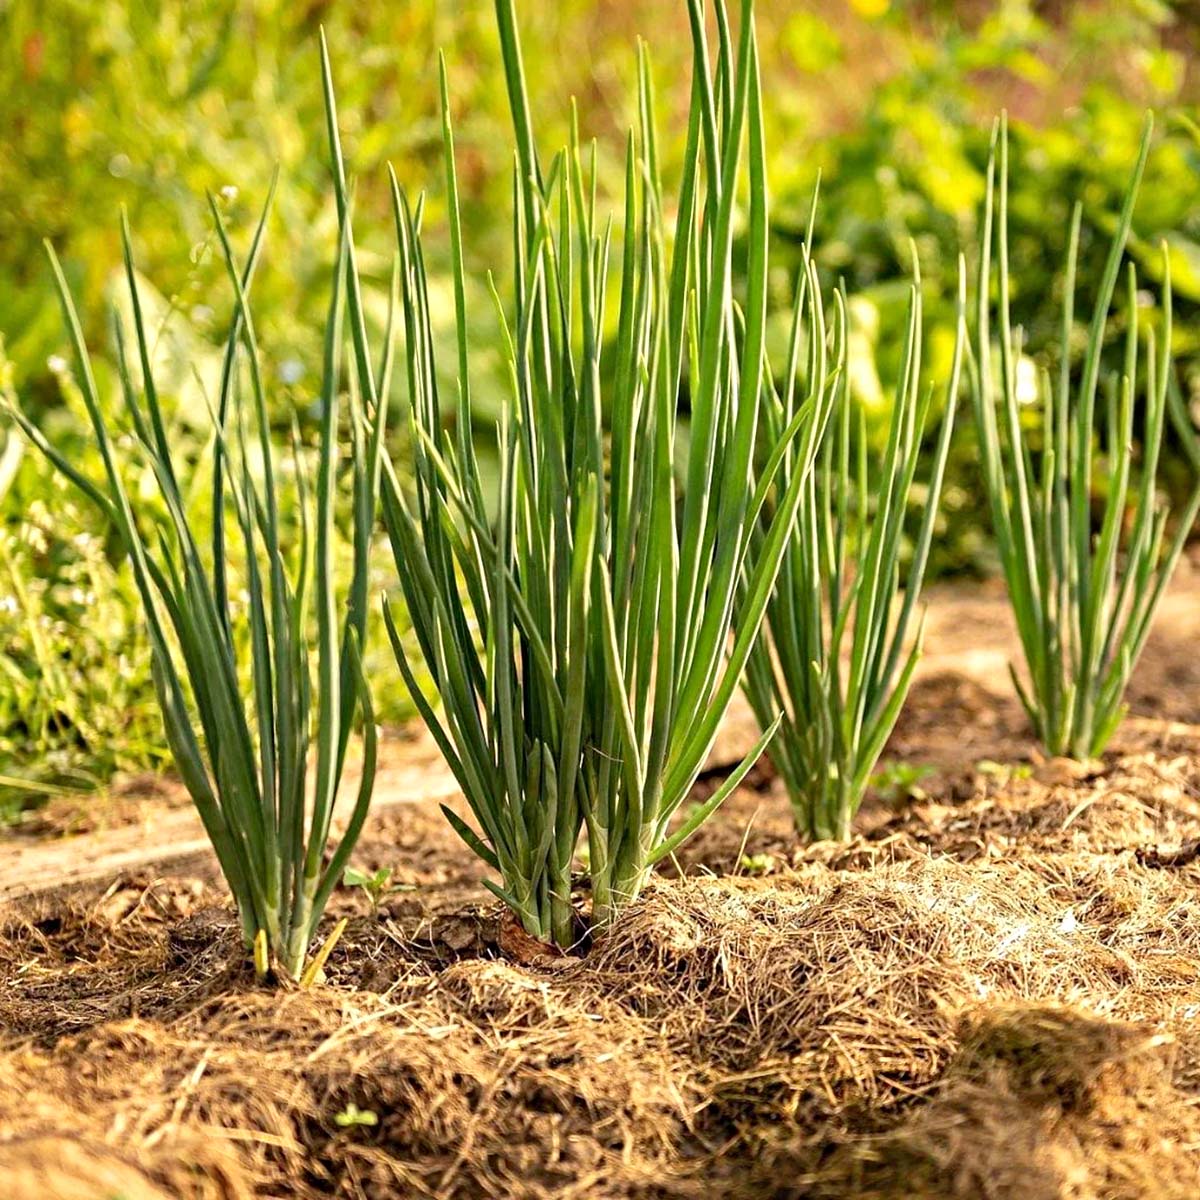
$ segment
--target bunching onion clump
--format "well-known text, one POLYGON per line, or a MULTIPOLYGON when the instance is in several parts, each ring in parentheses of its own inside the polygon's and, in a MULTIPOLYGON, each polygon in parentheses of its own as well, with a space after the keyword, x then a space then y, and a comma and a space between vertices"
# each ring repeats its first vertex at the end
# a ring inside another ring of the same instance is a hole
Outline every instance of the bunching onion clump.
MULTIPOLYGON (((876 762, 903 706, 921 650, 920 630, 910 636, 933 533, 954 420, 965 341, 965 270, 960 260, 959 298, 955 345, 939 435, 921 494, 922 512, 911 547, 906 541, 907 517, 935 390, 921 387, 922 313, 920 282, 914 266, 899 379, 885 448, 876 469, 869 467, 864 410, 853 421, 844 295, 837 293, 838 334, 829 364, 822 343, 809 340, 805 369, 800 373, 800 321, 796 321, 781 389, 770 388, 764 422, 770 443, 796 417, 798 377, 820 391, 832 370, 833 410, 822 435, 814 472, 791 449, 785 454, 776 487, 787 489, 794 477, 804 474, 798 518, 786 544, 778 580, 767 607, 764 633, 750 652, 743 689, 761 725, 780 724, 768 751, 787 789, 798 828, 807 837, 845 839, 876 762)), ((796 295, 797 314, 819 284, 806 252, 796 295)), ((751 565, 767 550, 772 509, 769 504, 752 541, 751 565)))
POLYGON ((122 538, 144 609, 151 647, 153 675, 171 750, 235 899, 246 946, 264 975, 271 959, 293 978, 312 977, 320 954, 305 967, 310 941, 365 820, 375 772, 376 738, 369 690, 360 663, 367 608, 367 553, 375 516, 383 422, 364 407, 376 403, 371 364, 359 356, 348 409, 353 525, 353 574, 341 622, 335 592, 335 490, 339 465, 340 363, 345 310, 356 329, 362 322, 340 151, 334 133, 333 148, 341 229, 326 329, 315 487, 293 421, 292 456, 286 465, 271 443, 266 392, 249 298, 270 207, 269 197, 244 263, 238 266, 218 206, 210 204, 235 301, 212 417, 210 544, 204 545, 189 505, 194 489, 172 444, 153 370, 153 332, 145 327, 128 226, 122 221, 125 269, 136 337, 136 366, 130 362, 119 322, 115 325, 120 382, 134 449, 105 413, 70 292, 54 252, 48 249, 79 374, 79 383, 106 471, 103 485, 83 474, 19 412, 16 417, 32 441, 105 513, 122 538), (348 823, 326 862, 337 791, 356 717, 364 727, 364 769, 348 823), (127 478, 147 463, 157 484, 157 504, 136 500, 127 478), (230 552, 244 560, 244 573, 230 577, 230 552))
MULTIPOLYGON (((412 490, 385 472, 382 506, 415 634, 444 706, 440 713, 421 697, 399 637, 393 638, 401 668, 474 813, 476 829, 446 810, 460 836, 502 879, 491 885, 531 935, 567 947, 580 936, 571 897, 572 865, 581 831, 586 830, 593 924, 601 929, 639 893, 653 864, 672 852, 736 787, 774 728, 713 795, 671 826, 708 753, 750 652, 801 499, 827 389, 818 383, 777 435, 770 460, 756 484, 751 475, 763 392, 768 230, 761 96, 751 3, 744 4, 736 46, 722 3, 716 6, 719 49, 711 66, 700 0, 690 2, 694 63, 684 176, 669 209, 659 178, 651 73, 644 52, 640 58, 637 128, 629 133, 624 178, 624 218, 618 234, 597 216, 597 154, 582 152, 576 120, 570 144, 545 165, 535 145, 512 4, 497 0, 498 23, 517 144, 514 189, 515 286, 510 310, 494 292, 512 392, 499 426, 499 497, 490 515, 469 435, 471 357, 452 137, 443 81, 444 136, 457 316, 456 437, 444 432, 421 238, 421 209, 395 190, 414 449, 412 490), (744 140, 749 146, 744 301, 735 303, 734 226, 744 140), (767 494, 778 491, 753 564, 746 562, 767 494), (616 282, 616 330, 606 342, 605 303, 616 282), (773 473, 786 453, 794 466, 782 490, 773 473), (745 588, 736 633, 730 633, 739 585, 745 588), (664 212, 674 210, 674 236, 668 248, 664 212)), ((823 317, 815 288, 796 316, 810 344, 824 345, 823 317)))
POLYGON ((1144 357, 1141 351, 1136 273, 1129 263, 1123 365, 1104 382, 1102 422, 1096 416, 1106 330, 1151 134, 1149 120, 1111 242, 1078 373, 1072 352, 1076 271, 1082 210, 1074 206, 1066 266, 1057 380, 1043 373, 1039 390, 1042 418, 1036 435, 1026 433, 1019 390, 1022 341, 1011 320, 1008 239, 1008 139, 1006 119, 1001 118, 993 138, 984 218, 973 389, 982 463, 997 544, 1025 658, 1026 680, 1010 667, 1014 684, 1039 739, 1051 753, 1083 758, 1100 754, 1124 715, 1123 693, 1148 635, 1151 622, 1200 507, 1200 488, 1194 490, 1169 543, 1166 538, 1168 512, 1157 503, 1156 480, 1172 373, 1170 261, 1163 248, 1163 327, 1159 348, 1153 326, 1146 329, 1144 357), (1104 497, 1098 529, 1093 531, 1093 473, 1098 440, 1105 456, 1104 497), (992 335, 992 240, 998 244, 998 330, 992 335), (1140 398, 1142 410, 1140 471, 1134 479, 1134 410, 1140 398))

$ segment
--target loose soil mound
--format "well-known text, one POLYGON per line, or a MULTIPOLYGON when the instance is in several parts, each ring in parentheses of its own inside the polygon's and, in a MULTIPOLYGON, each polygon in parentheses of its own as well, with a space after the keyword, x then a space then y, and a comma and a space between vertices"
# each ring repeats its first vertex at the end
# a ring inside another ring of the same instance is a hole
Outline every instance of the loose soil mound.
POLYGON ((779 787, 763 769, 612 933, 581 956, 523 964, 504 954, 502 921, 431 801, 381 811, 360 848, 363 867, 392 866, 400 886, 374 914, 357 894, 338 895, 333 914, 352 917, 319 988, 259 988, 236 961, 236 932, 205 860, 165 877, 148 870, 11 904, 0 915, 0 1195, 7 1198, 476 1197, 835 1197, 1054 1200, 1183 1200, 1200 1196, 1200 858, 1187 849, 1200 835, 1200 734, 1177 665, 1195 630, 1181 621, 1161 634, 1137 683, 1140 710, 1104 761, 1084 766, 1034 758, 1016 704, 942 659, 927 670, 887 754, 933 767, 916 801, 871 800, 852 844, 797 848, 779 787), (1148 699, 1158 694, 1170 719, 1155 717, 1148 699))

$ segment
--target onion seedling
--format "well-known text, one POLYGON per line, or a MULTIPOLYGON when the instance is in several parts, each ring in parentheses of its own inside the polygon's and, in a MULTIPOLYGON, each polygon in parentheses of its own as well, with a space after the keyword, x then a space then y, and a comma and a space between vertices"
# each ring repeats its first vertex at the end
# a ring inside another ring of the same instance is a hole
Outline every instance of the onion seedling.
MULTIPOLYGON (((393 636, 397 658, 425 719, 463 789, 476 826, 445 810, 461 837, 501 878, 488 884, 535 937, 568 947, 579 937, 571 893, 576 844, 586 829, 593 924, 602 929, 639 894, 654 863, 673 852, 736 787, 773 733, 773 727, 714 794, 674 826, 672 822, 705 761, 749 655, 794 520, 830 391, 819 386, 778 436, 773 466, 788 452, 797 464, 776 502, 753 566, 745 562, 773 472, 751 479, 764 377, 768 217, 759 65, 749 1, 735 45, 723 3, 714 8, 721 42, 713 71, 700 0, 689 0, 695 64, 680 193, 667 204, 659 177, 651 72, 644 51, 640 57, 637 127, 628 135, 618 270, 609 272, 614 228, 597 217, 597 154, 582 151, 576 118, 569 146, 544 166, 535 145, 511 0, 497 0, 498 23, 517 146, 514 185, 515 286, 510 311, 494 293, 512 395, 499 423, 499 496, 493 520, 469 436, 471 358, 452 138, 443 68, 443 125, 457 319, 456 437, 443 428, 421 236, 421 210, 395 189, 414 453, 412 490, 384 471, 383 510, 416 639, 441 698, 441 713, 422 697, 400 638, 393 636), (744 141, 749 146, 743 304, 735 303, 735 215, 744 141), (609 275, 616 275, 615 333, 605 342, 609 275), (734 600, 746 569, 742 620, 731 637, 734 600), (667 249, 666 212, 674 213, 674 243, 667 249), (680 417, 685 378, 688 417, 680 417), (684 458, 682 495, 675 474, 684 458)), ((826 344, 819 296, 813 290, 798 318, 813 344, 826 344)))
MULTIPOLYGON (((919 276, 910 285, 904 349, 886 446, 874 472, 869 466, 863 409, 853 437, 846 337, 840 337, 835 350, 836 402, 820 443, 817 468, 803 486, 798 520, 787 542, 778 579, 767 608, 764 633, 750 654, 743 689, 761 725, 782 717, 769 753, 787 789, 798 829, 810 839, 844 839, 906 697, 921 650, 920 630, 911 630, 931 544, 955 414, 966 335, 964 270, 961 261, 955 346, 939 435, 923 491, 921 514, 907 566, 902 564, 909 509, 934 390, 921 388, 922 310, 919 276)), ((765 423, 770 441, 794 418, 797 380, 823 371, 810 341, 804 375, 800 371, 800 341, 793 335, 782 393, 771 387, 765 423)), ((806 253, 797 291, 797 310, 818 281, 806 253)), ((783 489, 805 465, 788 454, 777 484, 783 489)), ((767 545, 766 526, 754 539, 755 551, 767 545)), ((839 315, 847 311, 844 296, 837 294, 839 315)))
POLYGON ((365 410, 377 397, 369 364, 359 358, 349 404, 353 526, 353 572, 343 618, 335 591, 335 490, 339 465, 340 383, 344 314, 356 325, 362 318, 337 132, 333 144, 341 228, 325 335, 315 494, 293 426, 294 490, 284 487, 285 469, 269 433, 268 402, 249 299, 270 208, 269 196, 244 263, 237 264, 218 205, 210 204, 235 303, 212 417, 211 542, 205 545, 189 507, 183 464, 168 435, 136 273, 128 224, 122 220, 125 274, 132 309, 137 369, 131 365, 120 325, 115 325, 121 390, 132 433, 131 446, 106 415, 69 288, 54 250, 47 247, 87 409, 106 472, 103 484, 88 478, 21 413, 15 415, 27 435, 107 516, 123 541, 144 608, 155 682, 169 745, 237 905, 245 945, 263 971, 269 954, 292 979, 304 978, 307 952, 331 891, 340 879, 367 813, 375 772, 376 738, 370 695, 360 661, 367 600, 367 553, 375 516, 380 444, 376 414, 365 410), (361 780, 344 830, 325 858, 351 730, 357 718, 365 731, 361 780), (244 564, 240 599, 230 577, 227 521, 232 514, 244 564), (147 463, 158 488, 154 505, 144 504, 126 480, 147 463))
POLYGON ((1152 327, 1147 329, 1143 357, 1138 317, 1138 286, 1133 263, 1128 264, 1123 366, 1108 382, 1101 423, 1096 415, 1104 341, 1152 129, 1149 117, 1110 245, 1078 375, 1071 351, 1082 208, 1075 206, 1069 234, 1057 379, 1041 379, 1040 461, 1035 460, 1022 416, 1019 383, 1023 340, 1011 322, 1008 228, 1008 130, 1002 117, 994 133, 988 168, 975 348, 974 395, 981 459, 994 530, 1027 670, 1024 680, 1010 667, 1013 682, 1038 738, 1050 753, 1085 758, 1100 755, 1125 713, 1124 691, 1147 638, 1152 620, 1200 507, 1200 486, 1194 489, 1169 542, 1166 537, 1168 512, 1158 503, 1157 475, 1172 373, 1170 259, 1163 250, 1163 325, 1160 344, 1152 327), (1107 478, 1098 529, 1093 531, 1093 478, 1100 423, 1107 478), (998 246, 998 331, 991 331, 992 240, 998 246), (1142 392, 1141 465, 1134 480, 1134 408, 1142 392), (999 348, 998 370, 993 363, 994 340, 999 348))

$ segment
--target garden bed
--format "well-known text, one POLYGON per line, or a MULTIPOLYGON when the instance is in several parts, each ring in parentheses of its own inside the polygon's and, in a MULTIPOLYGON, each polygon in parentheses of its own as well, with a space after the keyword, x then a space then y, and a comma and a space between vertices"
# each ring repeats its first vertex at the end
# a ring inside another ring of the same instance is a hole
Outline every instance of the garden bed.
POLYGON ((460 847, 438 810, 446 778, 423 740, 390 745, 377 809, 354 857, 363 868, 391 867, 395 886, 374 915, 365 896, 341 889, 329 909, 351 923, 328 963, 326 984, 307 990, 261 987, 235 962, 236 931, 209 856, 186 845, 190 814, 168 796, 117 806, 98 830, 66 839, 19 837, 0 850, 6 904, 0 912, 0 1196, 25 1196, 668 1197, 1194 1197, 1200 1193, 1200 666, 1200 580, 1184 564, 1130 691, 1134 711, 1099 764, 1037 759, 1003 666, 1012 638, 1002 592, 991 586, 933 591, 925 663, 884 760, 930 767, 913 798, 898 784, 867 802, 853 843, 797 849, 783 792, 761 767, 611 934, 580 956, 522 962, 480 880, 480 863, 460 847), (77 883, 47 888, 82 861, 77 883))

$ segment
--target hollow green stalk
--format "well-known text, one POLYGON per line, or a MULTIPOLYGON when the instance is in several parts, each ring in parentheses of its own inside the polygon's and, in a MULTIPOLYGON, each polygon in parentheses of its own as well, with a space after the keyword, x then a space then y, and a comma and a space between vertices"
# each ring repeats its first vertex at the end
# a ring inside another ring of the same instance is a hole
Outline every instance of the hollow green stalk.
POLYGON ((1019 382, 1023 343, 1011 320, 1008 230, 1008 130, 1002 117, 994 133, 988 169, 973 370, 973 392, 981 459, 994 531, 1025 660, 1025 676, 1010 668, 1014 685, 1038 738, 1050 753, 1085 758, 1100 754, 1125 715, 1124 691, 1147 638, 1152 620, 1200 507, 1200 484, 1193 491, 1168 541, 1166 512, 1157 499, 1157 473, 1173 372, 1170 259, 1163 248, 1163 322, 1161 338, 1149 327, 1143 349, 1138 318, 1138 285, 1133 264, 1128 263, 1123 364, 1107 381, 1101 420, 1096 415, 1106 331, 1153 127, 1149 118, 1113 236, 1089 324, 1082 364, 1077 371, 1072 348, 1081 209, 1075 205, 1069 237, 1057 379, 1041 378, 1040 452, 1036 457, 1023 420, 1019 382), (1099 450, 1106 467, 1106 486, 1098 528, 1093 526, 1093 478, 1099 450), (1141 471, 1133 471, 1135 403, 1142 394, 1141 471), (993 276, 997 282, 997 304, 989 296, 993 276), (993 272, 993 242, 999 251, 993 272))
MULTIPOLYGON (((910 503, 934 391, 920 388, 922 320, 920 281, 914 271, 901 369, 885 448, 874 470, 869 467, 862 411, 853 437, 844 295, 838 293, 833 415, 824 428, 818 451, 819 464, 802 489, 799 517, 786 546, 778 580, 767 609, 763 635, 750 655, 743 689, 763 726, 783 714, 769 754, 785 784, 799 831, 810 839, 846 839, 871 773, 904 703, 921 650, 921 632, 912 628, 933 533, 954 420, 965 340, 965 279, 961 262, 955 347, 937 443, 923 490, 923 509, 907 565, 902 565, 910 503)), ((819 378, 826 372, 810 344, 802 370, 800 341, 794 335, 781 390, 771 389, 766 425, 769 441, 793 418, 797 380, 819 378)), ((797 310, 819 285, 807 249, 797 291, 797 310)), ((787 456, 779 478, 781 488, 802 465, 787 456)), ((755 538, 755 547, 765 544, 765 533, 755 538)))
POLYGON ((295 979, 301 975, 311 940, 365 820, 373 786, 377 740, 370 695, 360 662, 366 611, 367 551, 375 517, 380 444, 370 431, 377 418, 357 397, 375 399, 370 367, 360 356, 348 414, 353 502, 353 572, 346 612, 340 620, 335 592, 335 492, 339 461, 341 350, 346 309, 353 325, 362 320, 335 122, 331 121, 341 228, 326 330, 315 492, 311 491, 297 437, 293 433, 294 492, 283 487, 280 457, 271 440, 266 393, 249 296, 268 220, 269 196, 245 262, 239 267, 217 204, 210 205, 235 304, 215 403, 211 462, 212 540, 203 547, 182 477, 186 467, 172 445, 156 380, 128 225, 122 222, 126 277, 133 316, 136 362, 131 364, 119 324, 116 328, 121 396, 133 437, 133 450, 116 430, 100 395, 71 295, 53 248, 47 247, 76 361, 79 384, 106 471, 102 484, 85 476, 20 412, 14 414, 29 438, 111 520, 128 553, 149 633, 153 675, 171 751, 235 900, 247 951, 265 939, 276 964, 295 979), (326 858, 348 740, 356 718, 362 721, 365 741, 361 779, 343 831, 326 858), (153 505, 136 498, 126 480, 145 463, 150 467, 159 492, 153 505), (240 601, 229 583, 229 517, 244 567, 240 601))
MULTIPOLYGON (((675 238, 667 246, 650 65, 640 53, 637 126, 628 133, 621 228, 598 217, 596 150, 584 151, 575 121, 570 143, 543 167, 533 133, 511 0, 497 0, 498 25, 515 128, 513 297, 507 306, 493 288, 511 394, 499 425, 499 496, 492 516, 469 438, 472 315, 467 312, 451 128, 443 73, 443 124, 457 315, 458 387, 451 412, 442 411, 419 215, 398 187, 394 195, 414 450, 413 487, 384 471, 383 510, 416 639, 441 699, 441 712, 420 695, 405 648, 394 635, 397 657, 429 727, 467 796, 474 826, 447 809, 447 817, 470 847, 501 877, 489 883, 533 936, 569 946, 579 936, 570 877, 578 841, 586 830, 594 925, 603 928, 639 894, 653 865, 676 848, 732 791, 771 736, 772 729, 710 799, 675 821, 708 753, 750 653, 801 498, 828 390, 819 389, 779 434, 775 465, 789 452, 798 464, 778 496, 753 566, 745 562, 772 476, 767 470, 755 491, 751 470, 763 395, 768 223, 761 97, 751 4, 744 4, 737 47, 724 42, 712 69, 699 0, 691 0, 694 66, 685 173, 672 204, 675 238), (743 163, 749 164, 745 239, 735 254, 735 210, 743 163), (745 573, 743 620, 732 630, 734 600, 745 573), (609 284, 616 287, 615 330, 605 324, 609 284), (735 303, 736 264, 744 268, 745 292, 735 303), (452 414, 456 440, 442 426, 452 414)), ((815 342, 825 345, 824 318, 815 291, 798 319, 815 342)))

